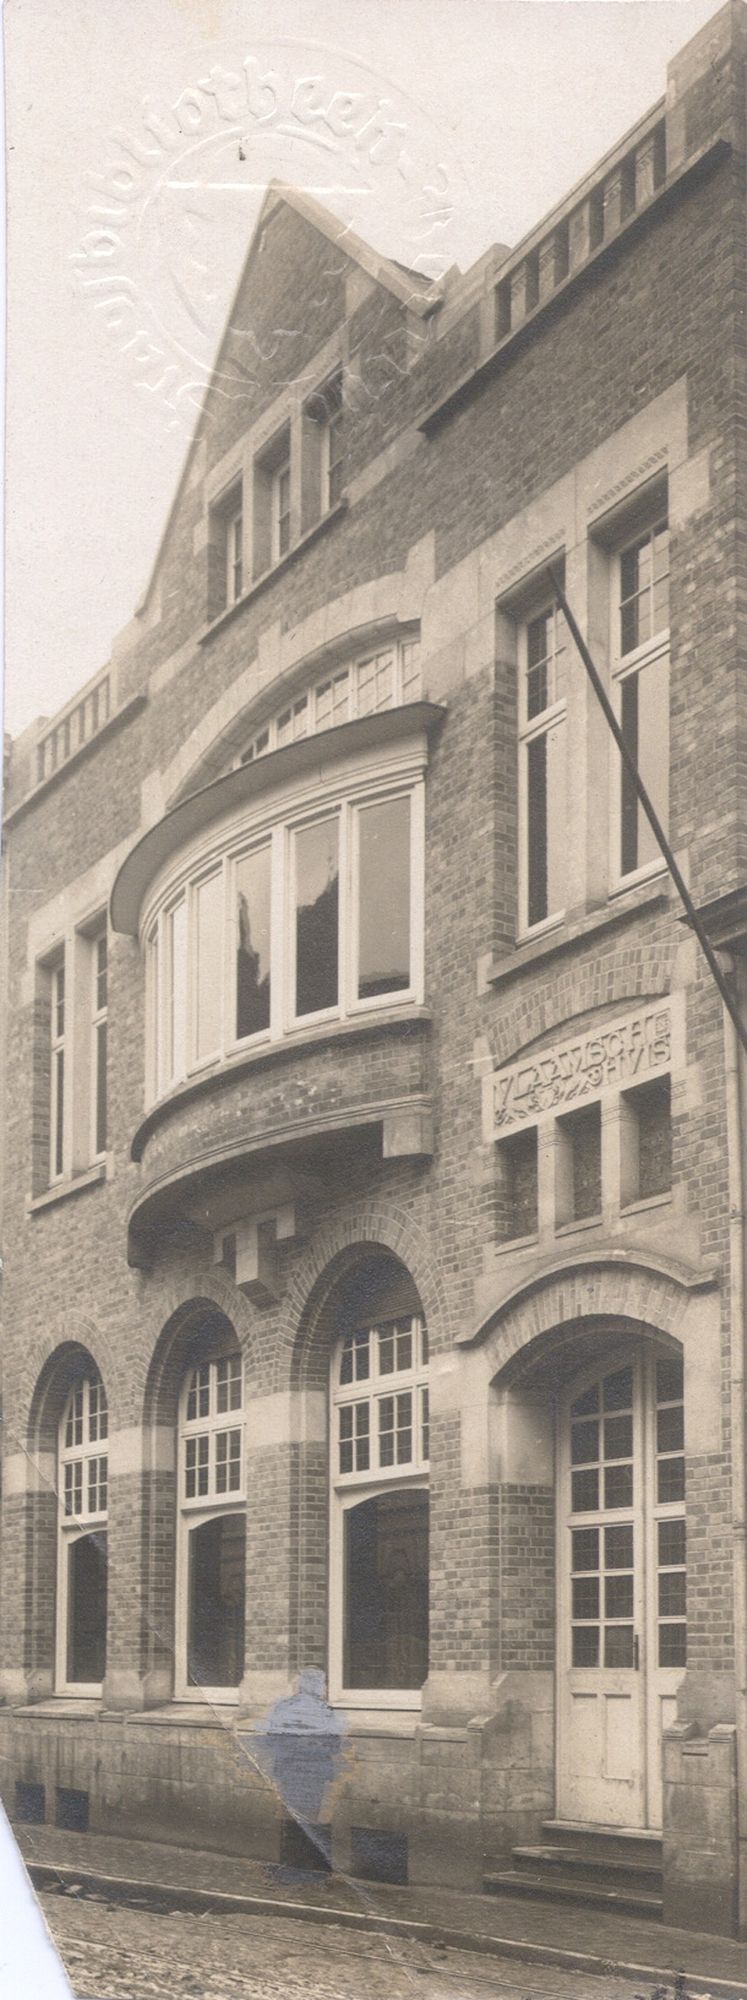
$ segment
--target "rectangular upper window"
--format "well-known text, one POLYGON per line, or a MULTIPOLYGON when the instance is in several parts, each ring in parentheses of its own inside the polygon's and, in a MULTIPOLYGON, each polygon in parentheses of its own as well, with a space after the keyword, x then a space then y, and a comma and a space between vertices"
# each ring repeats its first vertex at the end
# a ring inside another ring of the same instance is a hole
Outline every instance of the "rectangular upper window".
POLYGON ((598 1101, 556 1120, 556 1222, 559 1227, 600 1215, 602 1206, 601 1107, 598 1101))
POLYGON ((107 932, 105 927, 91 939, 91 996, 92 1008, 91 1031, 91 1132, 92 1158, 100 1158, 105 1154, 107 1143, 107 1062, 108 1014, 108 945, 107 932))
POLYGON ((566 818, 566 697, 567 633, 560 609, 552 600, 521 626, 519 637, 520 693, 519 741, 520 857, 520 925, 526 931, 562 915, 565 906, 566 818))
POLYGON ((290 426, 286 424, 276 437, 255 459, 253 471, 253 575, 257 579, 287 554, 299 531, 293 520, 290 426))
POLYGON ((66 980, 65 961, 64 956, 50 970, 50 1033, 51 1037, 50 1098, 50 1155, 49 1164, 50 1180, 54 1181, 62 1177, 65 1161, 66 1082, 66 980))
MULTIPOLYGON (((613 670, 616 707, 625 742, 665 831, 668 825, 669 803, 669 537, 666 519, 661 518, 621 549, 614 561, 613 670)), ((615 749, 613 765, 613 876, 624 881, 662 863, 660 849, 640 802, 635 784, 615 749)))
POLYGON ((54 954, 38 965, 37 986, 39 1036, 34 1057, 34 1146, 33 1193, 38 1194, 59 1181, 73 1178, 106 1156, 108 1133, 108 936, 105 918, 101 916, 72 931, 54 954))

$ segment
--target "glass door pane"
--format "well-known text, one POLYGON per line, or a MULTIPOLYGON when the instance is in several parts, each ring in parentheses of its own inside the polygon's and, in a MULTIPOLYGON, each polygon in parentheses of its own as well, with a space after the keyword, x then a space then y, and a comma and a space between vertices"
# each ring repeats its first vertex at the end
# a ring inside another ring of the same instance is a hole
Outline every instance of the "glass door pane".
POLYGON ((230 1513, 217 1516, 192 1529, 189 1535, 188 1630, 188 1681, 190 1686, 213 1688, 234 1688, 241 1682, 244 1666, 245 1577, 245 1520, 243 1514, 230 1513))

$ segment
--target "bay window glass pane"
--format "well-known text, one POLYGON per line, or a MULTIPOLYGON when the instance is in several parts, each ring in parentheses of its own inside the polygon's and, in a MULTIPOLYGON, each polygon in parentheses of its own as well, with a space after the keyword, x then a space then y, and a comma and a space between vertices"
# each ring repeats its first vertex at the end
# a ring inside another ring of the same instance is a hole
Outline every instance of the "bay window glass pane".
POLYGON ((187 973, 186 944, 187 931, 186 914, 186 903, 183 898, 168 914, 166 921, 168 978, 166 1037, 166 1082, 178 1079, 186 1072, 186 995, 187 973))
POLYGON ((527 766, 526 770, 527 922, 533 925, 562 910, 565 899, 566 799, 566 768, 565 723, 562 719, 526 745, 527 766))
POLYGON ((270 843, 241 858, 236 865, 236 1038, 241 1039, 268 1029, 270 1019, 271 859, 270 843))
POLYGON ((428 1671, 428 1494, 422 1490, 381 1493, 344 1512, 343 1674, 345 1687, 375 1689, 416 1689, 422 1686, 428 1671))
POLYGON ((222 954, 222 873, 218 871, 197 886, 195 894, 196 967, 196 1050, 198 1059, 214 1054, 221 1046, 222 954))
POLYGON ((242 1513, 229 1513, 214 1518, 193 1529, 189 1536, 188 1581, 188 1685, 213 1688, 237 1686, 241 1680, 244 1666, 245 1524, 242 1513))
MULTIPOLYGON (((669 700, 667 660, 660 657, 624 679, 621 692, 621 724, 623 736, 663 827, 667 830, 669 798, 669 700)), ((661 859, 658 844, 639 803, 632 778, 623 766, 621 774, 621 871, 623 875, 661 859)))
POLYGON ((107 1582, 107 1537, 105 1531, 100 1530, 75 1540, 69 1549, 68 1558, 67 1681, 74 1684, 95 1684, 103 1682, 106 1660, 107 1582))
POLYGON ((410 984, 410 800, 406 798, 386 801, 360 810, 358 817, 359 849, 358 891, 358 999, 362 999, 407 989, 410 984))
POLYGON ((300 829, 295 836, 296 924, 296 1015, 304 1016, 335 1007, 338 1000, 339 918, 339 826, 335 818, 300 829))

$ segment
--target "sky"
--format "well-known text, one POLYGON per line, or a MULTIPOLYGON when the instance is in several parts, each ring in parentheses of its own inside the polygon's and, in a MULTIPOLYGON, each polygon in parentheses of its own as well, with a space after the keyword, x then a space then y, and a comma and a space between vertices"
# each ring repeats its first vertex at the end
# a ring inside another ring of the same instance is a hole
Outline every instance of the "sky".
POLYGON ((717 9, 713 0, 274 0, 271 8, 251 0, 5 0, 8 210, 5 727, 16 735, 38 716, 52 714, 108 659, 113 637, 130 620, 150 571, 204 386, 267 183, 273 176, 315 193, 380 250, 435 276, 456 262, 463 270, 492 243, 514 244, 665 91, 667 61, 717 9))

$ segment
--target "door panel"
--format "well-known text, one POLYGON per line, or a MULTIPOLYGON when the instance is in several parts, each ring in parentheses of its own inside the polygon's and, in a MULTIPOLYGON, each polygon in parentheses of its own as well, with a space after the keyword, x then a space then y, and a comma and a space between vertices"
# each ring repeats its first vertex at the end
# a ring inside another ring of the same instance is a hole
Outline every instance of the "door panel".
POLYGON ((559 1481, 558 1620, 559 1646, 558 1809, 561 1816, 607 1825, 630 1826, 659 1825, 661 1810, 661 1734, 671 1716, 684 1661, 684 1476, 681 1362, 640 1354, 622 1354, 615 1367, 577 1377, 559 1411, 558 1470, 559 1481))

